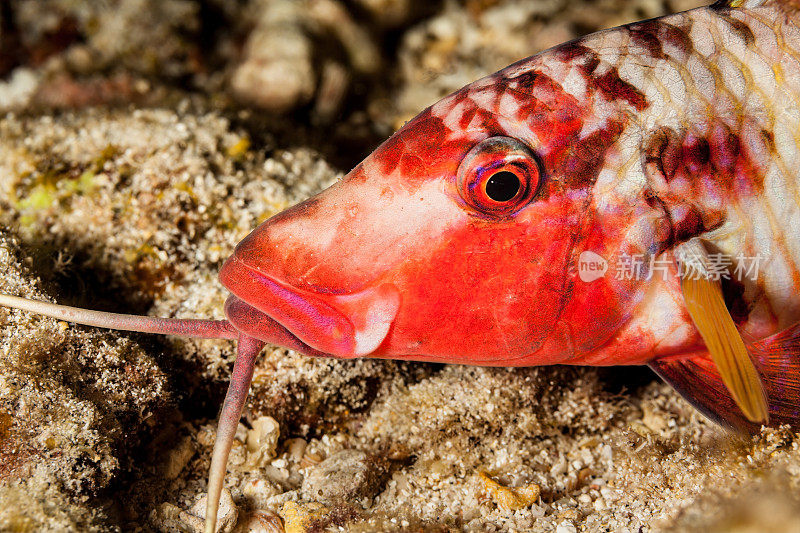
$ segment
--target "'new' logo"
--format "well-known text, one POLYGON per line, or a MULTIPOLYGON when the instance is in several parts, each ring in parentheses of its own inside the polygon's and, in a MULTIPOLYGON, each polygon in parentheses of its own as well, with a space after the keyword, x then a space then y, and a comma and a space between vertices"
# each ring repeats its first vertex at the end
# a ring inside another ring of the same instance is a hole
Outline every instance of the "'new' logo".
POLYGON ((604 276, 608 269, 608 261, 597 253, 590 251, 585 251, 580 254, 578 264, 578 273, 581 280, 588 283, 600 278, 604 276))

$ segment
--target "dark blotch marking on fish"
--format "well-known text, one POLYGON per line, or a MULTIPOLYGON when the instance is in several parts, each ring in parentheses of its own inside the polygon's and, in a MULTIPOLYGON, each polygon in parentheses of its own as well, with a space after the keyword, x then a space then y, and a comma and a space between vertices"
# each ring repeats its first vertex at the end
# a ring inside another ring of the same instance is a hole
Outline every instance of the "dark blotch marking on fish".
POLYGON ((748 47, 754 44, 755 40, 755 37, 752 31, 746 23, 731 16, 728 11, 723 11, 718 13, 719 17, 729 24, 734 33, 738 35, 745 43, 748 47))
POLYGON ((648 249, 648 253, 655 257, 674 245, 674 236, 673 229, 668 208, 660 198, 649 188, 643 189, 643 198, 646 204, 652 209, 660 211, 664 213, 654 221, 654 241, 648 249))
POLYGON ((381 152, 381 157, 376 159, 379 163, 381 172, 385 175, 391 174, 396 167, 405 148, 403 142, 397 137, 390 137, 379 149, 381 152))
POLYGON ((652 132, 645 140, 642 151, 643 167, 650 182, 657 179, 656 188, 659 189, 668 181, 668 176, 671 175, 664 167, 664 163, 665 159, 664 154, 669 142, 669 135, 670 129, 666 127, 662 127, 652 132))
MULTIPOLYGON (((703 188, 698 186, 701 182, 713 184, 714 192, 729 197, 750 192, 757 194, 763 192, 764 169, 748 157, 741 137, 722 121, 715 121, 709 125, 698 124, 690 131, 678 131, 668 128, 662 128, 656 131, 648 138, 644 147, 645 166, 649 168, 650 177, 667 185, 679 178, 689 181, 695 191, 703 188)), ((767 131, 763 141, 768 147, 772 136, 767 131)))
POLYGON ((419 123, 419 130, 420 134, 410 138, 405 139, 405 148, 404 152, 414 154, 421 156, 436 157, 445 142, 449 138, 450 129, 445 126, 442 118, 432 115, 429 108, 424 114, 423 118, 419 123))
POLYGON ((627 102, 638 111, 642 111, 648 107, 648 103, 644 94, 631 84, 621 79, 616 68, 612 68, 601 76, 593 78, 596 85, 610 100, 622 100, 627 102))
POLYGON ((593 52, 592 50, 584 45, 584 39, 576 39, 576 40, 563 44, 553 51, 558 54, 558 56, 561 60, 569 62, 577 58, 583 57, 593 52))
POLYGON ((659 23, 652 21, 645 22, 633 25, 628 28, 630 33, 631 41, 635 44, 646 50, 649 55, 656 59, 662 59, 666 56, 663 51, 662 42, 658 37, 659 23))
POLYGON ((473 91, 466 89, 462 89, 457 92, 451 96, 452 106, 454 107, 462 102, 468 98, 473 91))
POLYGON ((683 216, 675 216, 677 210, 671 209, 673 229, 673 236, 674 244, 685 242, 711 229, 703 220, 703 216, 700 212, 697 207, 692 205, 683 214, 683 216))
MULTIPOLYGON (((598 54, 586 46, 579 40, 562 47, 557 51, 559 58, 578 67, 588 83, 590 90, 595 89, 600 91, 608 98, 613 101, 626 101, 638 111, 642 111, 648 107, 648 103, 643 93, 637 88, 621 78, 616 67, 610 67, 603 75, 595 75, 596 71, 601 62, 598 54)), ((652 40, 642 37, 641 38, 653 45, 652 40)))
POLYGON ((466 129, 472 121, 477 111, 477 107, 475 105, 471 105, 470 107, 463 112, 461 117, 459 121, 459 127, 462 129, 466 129))
MULTIPOLYGON (((648 184, 654 194, 668 212, 673 225, 673 238, 676 244, 716 228, 724 222, 725 212, 701 206, 719 205, 733 199, 762 193, 765 170, 749 158, 740 136, 721 120, 716 120, 709 124, 697 124, 689 131, 680 131, 664 127, 653 132, 643 145, 643 165, 648 184)), ((645 197, 645 201, 652 206, 657 200, 645 197)))
POLYGON ((556 160, 560 158, 564 151, 576 142, 586 116, 591 113, 591 109, 586 109, 587 102, 580 102, 573 96, 565 92, 561 85, 548 76, 540 73, 531 92, 535 97, 526 94, 517 117, 521 121, 527 123, 531 131, 538 136, 544 142, 549 144, 548 157, 556 160))
POLYGON ((562 168, 559 173, 563 176, 564 181, 567 185, 580 187, 593 185, 602 169, 607 150, 616 143, 623 130, 623 123, 619 121, 611 121, 603 128, 576 142, 564 160, 562 168))
POLYGON ((776 148, 774 139, 774 135, 772 132, 765 129, 761 129, 761 134, 769 151, 774 154, 776 153, 776 148))
POLYGON ((518 89, 530 89, 534 84, 539 74, 532 69, 511 78, 506 78, 510 82, 516 82, 518 89))
POLYGON ((423 135, 416 136, 414 140, 420 142, 410 143, 415 146, 418 144, 432 148, 439 146, 445 139, 449 130, 444 124, 442 118, 435 116, 428 110, 425 114, 424 120, 421 120, 422 130, 423 135))
POLYGON ((645 158, 645 168, 652 179, 662 187, 666 187, 678 174, 678 170, 683 166, 683 151, 681 138, 670 127, 663 127, 653 132, 646 142, 644 150, 645 158))
POLYGON ((381 155, 374 160, 379 161, 381 174, 387 175, 394 171, 401 164, 401 171, 409 178, 414 177, 424 163, 418 154, 432 154, 433 158, 441 154, 443 145, 447 139, 450 130, 444 124, 442 118, 432 115, 430 107, 408 124, 417 126, 423 134, 410 138, 399 135, 392 136, 378 149, 381 155), (410 153, 414 157, 407 157, 410 153))
POLYGON ((564 62, 573 64, 579 67, 581 71, 587 79, 591 77, 600 63, 600 59, 597 53, 590 48, 584 45, 582 40, 577 40, 563 46, 558 49, 558 57, 564 62))
MULTIPOLYGON (((493 91, 493 98, 491 106, 493 113, 500 114, 501 105, 501 101, 507 92, 501 90, 499 91, 493 91)), ((509 96, 513 98, 514 94, 513 92, 509 92, 509 96)))
POLYGON ((423 171, 425 167, 424 163, 419 156, 412 152, 407 152, 402 155, 400 159, 400 171, 403 176, 415 176, 423 171))
POLYGON ((458 106, 470 98, 476 92, 465 88, 456 92, 449 97, 449 106, 451 109, 458 106))
POLYGON ((600 91, 608 98, 613 101, 623 100, 627 102, 640 112, 648 107, 647 99, 641 91, 621 78, 616 67, 611 67, 602 75, 595 75, 597 68, 600 64, 600 59, 597 53, 593 50, 576 41, 567 45, 558 50, 559 55, 561 59, 578 67, 588 83, 590 90, 595 89, 600 91))
MULTIPOLYGON (((490 111, 483 108, 479 108, 475 111, 481 128, 484 129, 489 136, 506 135, 505 129, 501 128, 497 120, 497 116, 490 111)), ((456 141, 455 146, 462 146, 461 141, 456 141)))
POLYGON ((682 151, 680 145, 675 138, 670 138, 670 142, 666 144, 661 160, 660 166, 664 173, 664 178, 667 183, 671 182, 675 178, 682 163, 682 151))
MULTIPOLYGON (((396 134, 388 139, 375 151, 381 154, 373 159, 379 163, 380 171, 383 175, 391 174, 397 167, 402 157, 409 149, 405 141, 405 136, 396 134)), ((401 130, 413 127, 424 122, 434 121, 434 127, 425 127, 426 131, 434 133, 436 121, 441 125, 441 119, 432 116, 431 108, 427 108, 416 117, 405 124, 401 130)))
POLYGON ((653 21, 652 24, 658 27, 658 31, 657 36, 663 43, 667 43, 677 48, 687 54, 691 53, 694 49, 692 41, 689 35, 691 24, 687 23, 686 27, 658 21, 653 21))
MULTIPOLYGON (((542 161, 548 175, 553 177, 538 195, 541 200, 565 187, 584 188, 592 185, 602 169, 607 150, 616 143, 623 129, 623 121, 610 121, 585 139, 579 139, 585 120, 593 114, 593 103, 589 100, 580 100, 565 91, 562 85, 540 71, 534 76, 527 72, 522 74, 527 83, 525 92, 519 86, 506 89, 520 94, 521 105, 516 118, 527 124, 533 134, 537 135, 544 143, 542 161)), ((578 63, 594 63, 597 54, 585 47, 573 43, 561 57, 570 57, 578 63)), ((481 108, 473 112, 488 123, 487 133, 504 134, 499 128, 495 131, 489 121, 494 118, 481 108)))
POLYGON ((653 193, 650 189, 645 189, 643 195, 644 200, 647 205, 652 208, 655 208, 661 205, 661 203, 657 195, 653 193))
POLYGON ((722 123, 717 123, 711 130, 710 138, 709 136, 712 163, 717 171, 731 175, 735 172, 735 166, 740 156, 740 145, 738 136, 734 135, 728 126, 722 123))

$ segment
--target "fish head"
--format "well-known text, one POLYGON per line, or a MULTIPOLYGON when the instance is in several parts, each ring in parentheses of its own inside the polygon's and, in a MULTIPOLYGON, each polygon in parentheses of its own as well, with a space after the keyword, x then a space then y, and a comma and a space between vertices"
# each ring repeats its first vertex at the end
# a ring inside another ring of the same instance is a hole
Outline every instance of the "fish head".
POLYGON ((493 365, 526 365, 559 362, 572 357, 577 337, 594 327, 593 334, 602 336, 618 325, 623 290, 605 278, 577 285, 576 260, 591 241, 598 256, 617 249, 619 235, 602 231, 607 221, 593 216, 593 187, 622 130, 622 123, 597 119, 590 105, 565 92, 556 82, 529 65, 515 66, 467 87, 420 113, 329 189, 265 221, 240 243, 219 276, 233 294, 227 306, 229 320, 246 334, 312 354, 345 357, 362 356, 493 365), (578 310, 579 324, 570 315, 581 305, 591 305, 591 312, 578 310))

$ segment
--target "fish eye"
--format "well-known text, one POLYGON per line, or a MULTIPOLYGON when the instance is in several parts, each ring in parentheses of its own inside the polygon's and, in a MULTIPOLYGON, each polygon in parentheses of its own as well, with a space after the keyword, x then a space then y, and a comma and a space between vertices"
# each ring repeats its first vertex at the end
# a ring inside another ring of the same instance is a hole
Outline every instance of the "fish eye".
POLYGON ((487 196, 497 202, 508 202, 516 196, 521 187, 520 179, 513 172, 506 170, 502 170, 491 175, 487 181, 485 187, 487 196))
POLYGON ((461 198, 474 214, 485 218, 502 219, 512 215, 530 201, 539 190, 541 175, 539 160, 527 145, 516 139, 498 136, 487 139, 474 146, 463 159, 458 169, 457 184, 461 198))

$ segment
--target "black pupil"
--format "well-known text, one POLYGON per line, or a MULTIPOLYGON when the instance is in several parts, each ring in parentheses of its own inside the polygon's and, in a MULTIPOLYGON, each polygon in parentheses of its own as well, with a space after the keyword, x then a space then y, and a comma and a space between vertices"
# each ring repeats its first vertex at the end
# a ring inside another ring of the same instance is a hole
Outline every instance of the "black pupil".
POLYGON ((491 176, 486 183, 486 193, 493 201, 500 202, 505 202, 510 200, 516 196, 521 186, 519 179, 515 174, 509 171, 500 171, 491 176))

